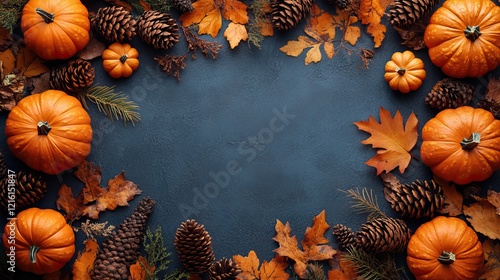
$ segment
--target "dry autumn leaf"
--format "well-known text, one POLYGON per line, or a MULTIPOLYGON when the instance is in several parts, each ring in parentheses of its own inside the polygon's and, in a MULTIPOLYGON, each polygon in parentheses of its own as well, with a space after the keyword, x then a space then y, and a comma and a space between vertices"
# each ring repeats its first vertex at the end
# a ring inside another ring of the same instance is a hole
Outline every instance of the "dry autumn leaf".
POLYGON ((130 280, 144 280, 148 279, 147 276, 152 274, 155 270, 155 266, 151 266, 151 265, 147 263, 146 259, 142 256, 139 256, 136 262, 129 267, 130 275, 130 280))
POLYGON ((194 24, 198 24, 198 34, 208 34, 215 38, 222 26, 222 18, 237 24, 248 24, 247 5, 237 0, 199 0, 192 3, 193 10, 182 14, 179 19, 184 27, 186 27, 194 24))
POLYGON ((0 27, 0 52, 3 52, 8 49, 13 42, 13 39, 10 33, 10 30, 7 29, 1 26, 0 27))
POLYGON ((233 49, 238 45, 241 40, 245 41, 248 39, 248 35, 246 27, 242 24, 238 24, 231 22, 228 26, 224 33, 224 35, 227 39, 230 45, 231 49, 233 49))
POLYGON ((381 23, 381 20, 384 15, 387 8, 392 1, 393 0, 360 0, 360 4, 359 9, 357 14, 360 20, 363 25, 367 25, 367 33, 373 36, 375 48, 380 47, 385 37, 386 30, 387 30, 386 26, 381 23))
POLYGON ((21 71, 19 75, 24 76, 28 78, 38 76, 49 71, 48 67, 42 63, 41 59, 33 52, 27 48, 23 48, 19 50, 17 55, 15 68, 21 71))
POLYGON ((348 280, 357 279, 358 275, 355 270, 356 268, 356 264, 346 259, 344 256, 345 253, 339 253, 334 256, 334 260, 330 264, 332 268, 328 272, 328 280, 348 280))
POLYGON ((284 271, 288 266, 287 262, 282 256, 276 255, 270 262, 264 261, 259 269, 259 259, 254 251, 250 251, 246 257, 245 256, 237 255, 233 256, 233 260, 241 271, 240 275, 237 275, 236 279, 243 280, 275 280, 288 279, 290 275, 284 271))
POLYGON ((324 209, 321 213, 314 217, 312 227, 308 227, 305 232, 304 237, 301 243, 302 249, 299 248, 298 240, 296 236, 291 236, 291 228, 289 223, 283 224, 281 221, 277 220, 275 228, 276 232, 276 236, 272 239, 279 243, 279 248, 274 250, 278 255, 292 259, 295 261, 294 268, 295 273, 302 278, 306 275, 307 262, 312 261, 316 261, 329 260, 338 252, 326 243, 330 242, 324 236, 325 232, 331 227, 326 222, 326 215, 324 209))
POLYGON ((483 243, 483 249, 486 262, 484 266, 482 275, 478 278, 481 280, 495 280, 500 279, 500 244, 491 239, 486 239, 483 243))
POLYGON ((463 211, 468 222, 469 222, 476 232, 480 233, 492 239, 500 239, 500 216, 496 215, 496 208, 485 198, 475 197, 477 201, 469 205, 463 205, 463 211))
POLYGON ((75 175, 78 179, 85 183, 85 185, 76 198, 72 195, 72 189, 63 183, 60 188, 58 193, 59 197, 57 200, 57 208, 66 212, 65 216, 67 220, 73 221, 83 216, 87 216, 93 219, 97 219, 100 212, 107 210, 114 210, 118 206, 128 206, 128 201, 132 200, 134 196, 138 195, 142 192, 134 182, 125 179, 125 175, 123 171, 112 179, 109 180, 106 188, 101 188, 100 184, 101 178, 101 171, 100 167, 86 161, 83 161, 77 168, 75 175))
POLYGON ((84 243, 85 247, 83 251, 79 252, 77 257, 72 267, 73 280, 91 280, 90 273, 93 268, 94 264, 97 254, 98 250, 98 246, 97 242, 93 239, 87 239, 84 243))
POLYGON ((337 11, 337 15, 333 16, 334 21, 343 33, 343 39, 352 45, 355 45, 357 41, 360 36, 361 32, 360 28, 352 25, 359 21, 357 17, 344 11, 337 11))
POLYGON ((500 193, 493 190, 488 190, 487 195, 487 199, 495 208, 495 213, 496 215, 500 215, 500 193))
POLYGON ((8 49, 1 53, 0 54, 1 74, 2 82, 3 80, 5 75, 6 75, 12 72, 15 67, 15 61, 16 59, 11 49, 8 49))
POLYGON ((451 182, 445 181, 435 176, 434 181, 441 186, 441 188, 445 197, 445 201, 443 207, 437 211, 444 215, 453 216, 457 216, 462 214, 463 204, 463 195, 458 190, 455 184, 451 182))
POLYGON ((401 114, 398 109, 393 119, 388 110, 380 107, 380 124, 371 115, 367 121, 353 122, 361 130, 371 134, 369 138, 360 142, 367 145, 371 144, 374 149, 378 149, 376 155, 365 163, 370 166, 375 167, 377 171, 378 176, 384 171, 389 172, 399 166, 399 172, 404 173, 411 159, 411 154, 409 153, 416 143, 418 138, 418 121, 414 113, 411 113, 406 123, 405 127, 403 127, 403 119, 401 114))

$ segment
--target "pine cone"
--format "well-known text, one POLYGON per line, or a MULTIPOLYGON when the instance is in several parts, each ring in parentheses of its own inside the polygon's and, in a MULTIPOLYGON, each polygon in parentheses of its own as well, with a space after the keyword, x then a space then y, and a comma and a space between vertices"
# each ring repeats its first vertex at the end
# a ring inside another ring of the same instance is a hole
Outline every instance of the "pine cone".
POLYGON ((346 226, 341 224, 338 224, 333 227, 333 234, 336 238, 340 250, 344 251, 352 246, 356 247, 357 245, 356 239, 356 235, 351 229, 346 226))
POLYGON ((197 274, 201 274, 209 270, 215 258, 212 248, 211 237, 204 227, 204 226, 198 223, 194 220, 187 220, 181 224, 181 227, 176 231, 174 244, 182 264, 187 271, 197 274))
POLYGON ((193 10, 192 1, 190 0, 172 0, 172 5, 174 8, 182 13, 188 12, 192 10, 193 10))
POLYGON ((94 82, 95 74, 95 70, 91 63, 88 61, 79 58, 70 61, 67 63, 59 66, 55 68, 50 71, 50 84, 51 88, 64 91, 68 93, 75 92, 78 90, 86 88, 90 86, 94 82))
POLYGON ((334 3, 335 3, 335 7, 343 11, 348 9, 351 4, 351 0, 335 0, 334 3))
POLYGON ((360 229, 356 234, 356 239, 359 247, 367 251, 376 253, 389 252, 400 252, 404 250, 411 236, 411 232, 404 221, 388 217, 382 217, 370 221, 362 225, 360 229))
POLYGON ((0 178, 6 178, 8 173, 8 166, 7 166, 4 154, 1 151, 0 153, 0 178))
POLYGON ((296 26, 301 20, 307 17, 311 10, 313 2, 312 0, 275 0, 271 2, 271 16, 272 22, 277 29, 282 30, 289 30, 296 26))
POLYGON ((394 3, 389 6, 389 20, 392 25, 399 28, 405 28, 410 26, 416 22, 424 18, 430 10, 431 11, 439 2, 439 0, 395 0, 394 3))
POLYGON ((102 244, 94 264, 94 269, 91 276, 93 280, 129 279, 129 266, 136 262, 140 253, 139 250, 143 240, 148 220, 153 210, 155 202, 152 198, 147 197, 142 199, 131 215, 122 222, 117 228, 102 244))
POLYGON ((0 197, 1 197, 0 204, 1 207, 6 210, 8 209, 8 204, 11 203, 9 197, 9 188, 10 187, 15 186, 15 202, 16 210, 25 208, 35 203, 43 197, 47 191, 46 185, 46 181, 40 173, 28 171, 20 170, 16 175, 16 179, 14 184, 11 183, 9 187, 9 177, 4 177, 1 182, 0 197))
POLYGON ((441 186, 432 180, 428 181, 421 181, 417 180, 411 184, 401 184, 397 185, 393 184, 386 184, 384 190, 385 197, 390 204, 392 209, 400 214, 404 217, 417 218, 421 218, 425 217, 432 218, 437 210, 441 209, 444 203, 445 198, 441 186))
POLYGON ((107 7, 99 8, 96 14, 91 14, 90 18, 91 20, 91 25, 98 35, 111 42, 118 42, 122 43, 126 40, 130 41, 136 33, 136 27, 137 21, 132 16, 131 12, 120 6, 107 7))
POLYGON ((179 27, 176 21, 168 14, 152 10, 148 10, 143 13, 140 17, 138 21, 138 31, 139 35, 146 43, 151 45, 157 49, 168 49, 178 42, 180 37, 179 27))
POLYGON ((491 99, 483 99, 479 101, 477 105, 478 107, 489 111, 493 114, 496 119, 500 119, 500 103, 495 100, 491 99))
POLYGON ((209 280, 223 280, 236 279, 236 277, 240 272, 240 270, 234 262, 230 259, 223 258, 213 264, 209 270, 209 280))
POLYGON ((465 105, 469 104, 471 102, 475 92, 474 86, 458 80, 450 78, 446 78, 437 82, 433 87, 426 97, 424 102, 433 108, 440 110, 448 108, 456 108, 465 105))

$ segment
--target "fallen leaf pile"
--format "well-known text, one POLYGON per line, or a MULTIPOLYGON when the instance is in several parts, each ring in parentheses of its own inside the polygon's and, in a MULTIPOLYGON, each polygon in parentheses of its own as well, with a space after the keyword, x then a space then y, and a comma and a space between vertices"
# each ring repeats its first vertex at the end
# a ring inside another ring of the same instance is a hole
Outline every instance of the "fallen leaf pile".
POLYGON ((73 221, 85 216, 93 219, 97 219, 100 212, 107 210, 113 210, 120 206, 129 206, 128 201, 132 200, 134 196, 138 195, 142 192, 134 182, 125 179, 125 174, 123 171, 108 181, 107 187, 101 188, 101 167, 89 162, 85 161, 76 167, 76 171, 74 173, 76 178, 83 182, 84 186, 76 198, 73 195, 72 188, 63 183, 60 188, 58 193, 59 197, 57 200, 57 209, 65 211, 65 216, 68 221, 73 221))

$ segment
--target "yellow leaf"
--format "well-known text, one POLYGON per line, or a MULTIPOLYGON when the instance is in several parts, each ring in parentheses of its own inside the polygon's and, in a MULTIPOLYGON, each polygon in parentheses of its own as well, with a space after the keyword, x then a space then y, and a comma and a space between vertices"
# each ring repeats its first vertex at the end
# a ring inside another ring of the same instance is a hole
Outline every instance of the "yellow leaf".
POLYGON ((219 11, 217 10, 212 10, 203 18, 199 24, 199 34, 208 34, 212 36, 214 38, 216 37, 222 25, 222 17, 219 11))
POLYGON ((8 74, 14 69, 15 65, 15 59, 14 54, 13 54, 11 49, 8 49, 1 53, 0 54, 0 61, 2 61, 2 71, 3 75, 7 75, 8 74))
POLYGON ((334 51, 334 46, 332 42, 325 42, 323 48, 324 46, 324 50, 328 57, 329 58, 331 59, 334 55, 335 54, 334 51))
POLYGON ((184 27, 194 24, 200 23, 203 18, 211 11, 215 9, 215 4, 214 0, 200 0, 196 1, 192 4, 193 8, 191 11, 182 14, 179 18, 179 19, 184 27))
POLYGON ((286 45, 280 48, 280 50, 290 56, 296 57, 300 55, 303 51, 306 48, 310 45, 306 36, 299 36, 298 41, 288 41, 286 45))
POLYGON ((224 33, 224 35, 227 39, 230 45, 231 49, 233 49, 238 45, 241 40, 246 41, 248 37, 248 34, 246 29, 244 25, 242 24, 238 24, 231 22, 228 26, 224 33))
POLYGON ((381 19, 384 15, 387 8, 392 0, 360 0, 360 4, 359 9, 357 14, 363 25, 367 25, 367 33, 373 36, 374 42, 374 47, 376 48, 380 46, 384 38, 385 38, 386 26, 381 23, 381 19))
POLYGON ((322 57, 320 49, 321 44, 319 43, 314 45, 313 45, 311 49, 306 53, 305 64, 305 65, 309 65, 311 63, 316 63, 320 61, 322 57))
POLYGON ((348 26, 346 30, 344 35, 344 39, 352 45, 354 46, 360 36, 360 28, 356 26, 348 26))
POLYGON ((96 241, 92 239, 87 239, 85 242, 85 249, 79 253, 77 258, 74 263, 72 268, 73 280, 91 280, 90 273, 93 268, 95 259, 97 255, 98 249, 98 245, 96 241))
POLYGON ((49 71, 48 67, 42 63, 41 59, 33 52, 27 48, 23 48, 18 52, 17 56, 16 65, 16 69, 20 70, 22 75, 28 78, 38 76, 44 73, 49 71))

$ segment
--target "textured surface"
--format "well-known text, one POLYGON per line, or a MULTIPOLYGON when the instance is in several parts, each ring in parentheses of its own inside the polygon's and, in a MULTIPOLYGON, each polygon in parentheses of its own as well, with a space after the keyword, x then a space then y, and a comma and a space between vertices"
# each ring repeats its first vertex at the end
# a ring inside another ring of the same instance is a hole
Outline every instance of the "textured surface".
MULTIPOLYGON (((145 196, 152 196, 157 201, 148 224, 153 229, 161 225, 169 250, 173 252, 174 266, 180 267, 173 244, 175 230, 184 220, 192 218, 204 225, 211 236, 216 259, 237 254, 246 255, 253 249, 261 260, 270 260, 277 245, 273 240, 276 219, 289 223, 300 241, 306 228, 311 225, 313 217, 325 209, 327 221, 331 226, 341 223, 357 231, 366 217, 352 212, 348 198, 339 189, 367 187, 373 189, 383 210, 396 217, 383 197, 383 183, 375 174, 375 169, 363 164, 376 153, 372 148, 361 144, 369 135, 357 129, 353 122, 367 119, 371 115, 377 118, 381 106, 394 114, 398 108, 405 119, 414 111, 419 121, 419 134, 423 124, 437 112, 424 103, 425 96, 436 82, 445 77, 439 69, 431 64, 425 50, 414 53, 426 64, 427 78, 419 90, 405 95, 390 90, 383 77, 384 66, 394 51, 405 51, 395 31, 389 26, 386 39, 378 49, 367 71, 359 58, 338 49, 332 60, 324 56, 319 64, 304 65, 304 53, 298 58, 287 57, 279 48, 303 33, 304 21, 295 28, 265 39, 260 50, 243 42, 232 51, 220 32, 216 40, 208 36, 202 38, 221 42, 223 47, 216 60, 206 59, 201 55, 194 61, 186 60, 186 69, 182 71, 180 82, 160 71, 152 57, 166 52, 155 51, 135 36, 131 44, 140 51, 140 67, 129 79, 113 80, 102 70, 100 57, 92 62, 96 69, 96 84, 113 85, 139 104, 142 121, 133 126, 118 121, 110 122, 93 106, 90 111, 95 135, 89 160, 102 166, 103 183, 124 169, 127 178, 137 183, 145 196)), ((75 194, 81 187, 69 173, 48 178, 48 193, 38 206, 55 208, 60 179, 74 186, 75 194)), ((412 160, 405 174, 393 172, 403 183, 431 179, 430 170, 417 160, 412 160)), ((139 201, 139 196, 126 207, 102 213, 99 221, 117 225, 132 212, 139 201)), ((10 167, 16 170, 22 166, 7 149, 4 138, 0 142, 10 167)), ((373 48, 372 37, 363 33, 356 47, 373 48)), ((484 93, 485 79, 471 79, 480 93, 484 93)), ((180 54, 185 50, 182 41, 169 52, 180 54)), ((483 185, 491 186, 500 176, 498 172, 483 185)), ((83 232, 77 233, 79 249, 83 248, 83 232)), ((420 138, 412 153, 419 157, 420 138)), ((336 248, 331 228, 326 235, 336 248)), ((0 129, 4 128, 6 114, 2 113, 0 129)), ((324 9, 327 2, 320 2, 324 9)))

